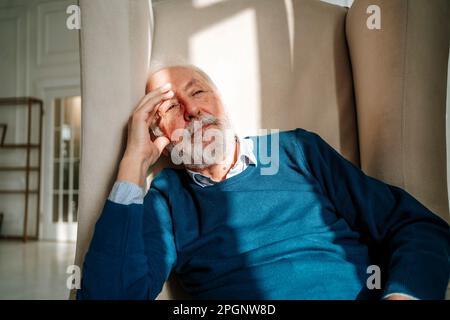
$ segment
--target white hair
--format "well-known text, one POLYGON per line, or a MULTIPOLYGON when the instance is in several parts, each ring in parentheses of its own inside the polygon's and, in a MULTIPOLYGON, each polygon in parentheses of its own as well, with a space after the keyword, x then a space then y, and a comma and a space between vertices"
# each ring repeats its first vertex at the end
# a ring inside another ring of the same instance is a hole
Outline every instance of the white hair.
POLYGON ((163 61, 159 60, 155 60, 151 61, 149 69, 149 78, 157 72, 167 68, 173 68, 178 67, 191 69, 197 73, 213 87, 217 92, 217 88, 214 82, 208 74, 200 68, 188 62, 184 59, 180 58, 174 58, 172 59, 166 59, 163 61))

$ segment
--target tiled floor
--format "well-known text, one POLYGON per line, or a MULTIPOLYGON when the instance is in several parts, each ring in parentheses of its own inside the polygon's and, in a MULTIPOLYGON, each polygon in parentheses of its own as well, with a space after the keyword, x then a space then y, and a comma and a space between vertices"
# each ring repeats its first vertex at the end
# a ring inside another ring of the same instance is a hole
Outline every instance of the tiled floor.
MULTIPOLYGON (((68 266, 73 264, 75 253, 75 243, 63 242, 51 242, 43 241, 26 243, 9 241, 0 241, 0 299, 68 299, 69 295, 69 291, 66 287, 67 276, 66 271, 68 266)), ((447 299, 450 299, 450 285, 447 294, 447 299)))
POLYGON ((75 243, 63 242, 49 242, 45 241, 31 242, 26 243, 11 241, 0 241, 0 299, 68 299, 69 295, 69 291, 66 287, 66 282, 68 275, 66 272, 68 266, 73 264, 75 253, 75 243))

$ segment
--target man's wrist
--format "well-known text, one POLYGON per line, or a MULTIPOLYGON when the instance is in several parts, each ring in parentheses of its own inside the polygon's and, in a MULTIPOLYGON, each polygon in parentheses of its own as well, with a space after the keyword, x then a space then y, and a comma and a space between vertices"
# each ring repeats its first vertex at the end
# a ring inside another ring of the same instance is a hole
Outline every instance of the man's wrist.
POLYGON ((144 187, 147 172, 149 165, 147 160, 139 157, 127 155, 125 154, 121 161, 120 160, 118 175, 116 180, 123 181, 127 181, 135 184, 141 187, 144 187))

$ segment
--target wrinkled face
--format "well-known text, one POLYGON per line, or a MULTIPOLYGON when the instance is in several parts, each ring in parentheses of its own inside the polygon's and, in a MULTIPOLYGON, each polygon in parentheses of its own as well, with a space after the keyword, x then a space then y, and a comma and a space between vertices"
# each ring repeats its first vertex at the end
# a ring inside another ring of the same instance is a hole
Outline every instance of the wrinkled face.
MULTIPOLYGON (((218 142, 218 137, 207 139, 208 131, 213 133, 219 131, 223 133, 223 138, 220 142, 221 147, 228 147, 230 143, 230 133, 224 131, 231 131, 230 125, 221 100, 216 88, 195 70, 188 67, 169 67, 152 74, 147 83, 146 92, 151 91, 168 83, 172 85, 171 89, 174 93, 173 98, 165 101, 158 106, 158 110, 156 114, 156 124, 164 135, 170 139, 171 143, 168 149, 172 150, 174 146, 182 141, 179 132, 183 130, 193 137, 195 133, 201 132, 203 135, 203 139, 192 143, 204 147, 213 141, 218 142)), ((206 163, 198 164, 192 168, 201 168, 207 166, 206 163)))
POLYGON ((178 128, 185 128, 193 119, 197 118, 202 114, 209 114, 221 119, 224 115, 224 109, 220 98, 217 92, 208 81, 195 71, 186 67, 171 67, 159 71, 152 75, 147 83, 146 91, 148 92, 157 88, 167 83, 171 83, 174 93, 174 97, 161 105, 158 112, 160 119, 158 124, 164 135, 170 138, 174 130, 178 128))

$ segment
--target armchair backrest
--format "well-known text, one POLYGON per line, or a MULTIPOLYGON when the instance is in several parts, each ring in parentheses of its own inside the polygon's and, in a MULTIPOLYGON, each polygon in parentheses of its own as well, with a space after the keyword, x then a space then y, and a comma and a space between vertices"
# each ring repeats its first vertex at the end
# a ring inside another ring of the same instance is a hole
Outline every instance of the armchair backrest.
MULTIPOLYGON (((197 65, 208 73, 221 91, 234 125, 242 135, 257 134, 259 128, 289 129, 300 127, 316 132, 351 161, 371 175, 404 188, 441 216, 448 219, 448 208, 446 180, 445 127, 446 74, 449 43, 449 4, 447 0, 420 1, 398 0, 356 0, 350 10, 315 0, 267 0, 211 1, 174 0, 155 2, 152 10, 151 1, 95 0, 80 0, 83 17, 81 35, 83 125, 79 215, 76 264, 81 266, 97 219, 115 178, 118 163, 123 152, 125 128, 129 116, 144 92, 146 78, 154 62, 183 61, 197 65), (369 30, 366 26, 367 8, 371 3, 381 7, 381 30, 369 30)), ((159 298, 172 298, 174 291, 166 286, 159 298)), ((166 165, 162 161, 156 168, 166 165)))

